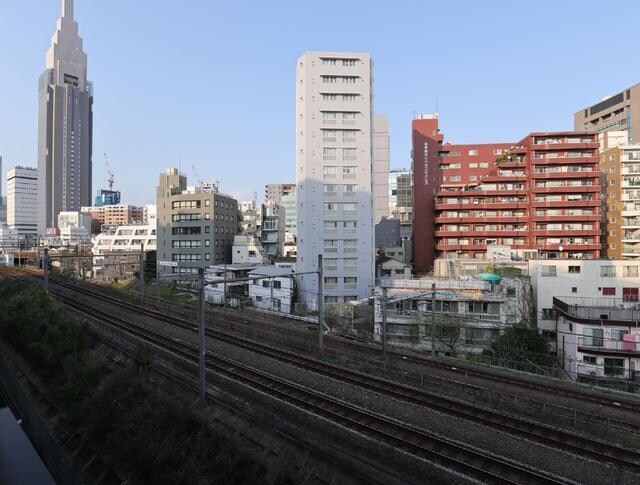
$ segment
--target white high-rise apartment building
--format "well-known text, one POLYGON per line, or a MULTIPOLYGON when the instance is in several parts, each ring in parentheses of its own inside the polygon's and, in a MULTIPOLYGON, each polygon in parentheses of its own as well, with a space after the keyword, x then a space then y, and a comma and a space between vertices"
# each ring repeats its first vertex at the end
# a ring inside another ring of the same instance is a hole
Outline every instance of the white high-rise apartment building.
POLYGON ((35 238, 37 234, 38 200, 37 196, 38 184, 38 173, 36 168, 17 166, 7 172, 7 223, 11 229, 16 230, 19 235, 29 237, 35 238))
MULTIPOLYGON (((370 296, 374 283, 373 174, 373 114, 372 63, 369 54, 349 52, 307 52, 299 58, 297 66, 296 95, 296 177, 298 204, 297 244, 298 248, 297 271, 304 272, 317 270, 318 254, 323 256, 324 283, 323 292, 325 304, 349 301, 370 296)), ((311 306, 316 303, 317 281, 316 275, 306 275, 299 278, 300 298, 311 306)))
POLYGON ((377 224, 385 217, 389 217, 389 183, 390 161, 390 139, 388 129, 388 116, 385 114, 376 114, 374 118, 374 218, 374 223, 377 224))

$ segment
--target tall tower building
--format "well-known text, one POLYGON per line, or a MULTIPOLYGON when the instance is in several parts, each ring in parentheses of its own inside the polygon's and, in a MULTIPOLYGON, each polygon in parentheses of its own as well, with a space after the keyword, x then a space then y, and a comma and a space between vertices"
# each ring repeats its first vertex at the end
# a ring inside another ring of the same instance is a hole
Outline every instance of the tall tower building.
POLYGON ((2 169, 2 156, 0 156, 0 223, 6 222, 7 215, 6 200, 2 193, 2 185, 1 181, 4 177, 4 173, 2 169))
MULTIPOLYGON (((336 303, 369 296, 374 285, 373 172, 373 116, 372 61, 367 53, 307 52, 298 59, 296 87, 296 176, 298 204, 297 244, 298 248, 297 270, 304 272, 317 270, 318 255, 323 255, 324 277, 323 295, 325 303, 336 303)), ((299 285, 302 299, 311 306, 316 304, 317 280, 315 275, 300 276, 299 285)))
POLYGON ((7 172, 7 223, 11 229, 16 230, 20 235, 35 238, 37 234, 37 181, 38 177, 36 168, 17 166, 7 172))
POLYGON ((80 211, 81 207, 91 205, 92 179, 92 118, 93 86, 87 79, 87 55, 83 52, 82 41, 78 34, 78 25, 73 18, 73 0, 62 0, 62 14, 46 55, 46 68, 39 81, 38 171, 38 232, 43 235, 47 228, 56 227, 58 213, 66 211, 80 211))

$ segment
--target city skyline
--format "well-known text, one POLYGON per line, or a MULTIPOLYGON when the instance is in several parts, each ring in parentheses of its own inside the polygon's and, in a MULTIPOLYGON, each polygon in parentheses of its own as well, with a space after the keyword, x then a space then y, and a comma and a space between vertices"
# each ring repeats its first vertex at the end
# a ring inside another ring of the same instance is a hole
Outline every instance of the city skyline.
MULTIPOLYGON (((93 189, 105 188, 107 177, 101 154, 108 153, 124 202, 142 204, 153 200, 156 173, 168 165, 180 165, 183 172, 193 179, 193 164, 202 179, 220 179, 224 191, 246 199, 266 183, 292 182, 295 152, 294 131, 293 75, 296 58, 308 49, 369 51, 376 62, 376 110, 390 114, 391 168, 409 167, 410 121, 418 113, 439 110, 442 127, 456 143, 514 139, 541 126, 551 129, 570 129, 573 112, 608 94, 614 94, 638 81, 636 72, 618 69, 601 76, 567 68, 561 52, 571 50, 572 65, 622 62, 626 55, 598 42, 586 50, 583 26, 596 23, 599 13, 595 2, 539 8, 524 15, 524 6, 507 4, 489 13, 466 1, 438 8, 440 18, 454 18, 456 22, 435 22, 429 9, 416 2, 405 2, 402 9, 378 6, 363 12, 360 4, 339 7, 345 19, 333 18, 327 31, 328 14, 318 8, 308 12, 314 22, 297 25, 290 5, 256 6, 247 16, 237 16, 240 7, 193 1, 178 11, 165 2, 131 3, 117 0, 104 5, 77 1, 76 16, 91 59, 89 69, 99 88, 99 100, 94 108, 95 118, 93 189), (247 120, 269 112, 269 127, 253 134, 254 143, 243 144, 247 120), (186 77, 190 86, 172 95, 169 88, 186 77), (204 62, 194 65, 179 55, 186 50, 204 62), (379 24, 384 18, 389 29, 367 29, 365 25, 379 24), (455 38, 464 31, 466 39, 474 38, 473 45, 455 38), (364 22, 348 22, 360 14, 364 22), (442 63, 458 68, 441 68, 442 63), (148 8, 155 13, 148 20, 148 8)), ((59 1, 12 1, 4 7, 8 26, 0 35, 0 58, 7 76, 0 80, 0 105, 6 108, 0 122, 0 147, 6 171, 15 165, 37 166, 37 76, 42 72, 41 59, 60 7, 59 1), (23 42, 10 42, 19 35, 23 42)), ((631 15, 640 6, 627 1, 624 14, 631 15)), ((633 41, 630 32, 620 31, 622 44, 633 41)))

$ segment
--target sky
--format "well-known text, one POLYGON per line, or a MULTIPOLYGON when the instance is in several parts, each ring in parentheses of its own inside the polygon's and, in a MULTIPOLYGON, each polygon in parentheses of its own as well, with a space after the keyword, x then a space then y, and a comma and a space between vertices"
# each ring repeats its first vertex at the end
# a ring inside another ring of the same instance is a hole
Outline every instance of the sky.
MULTIPOLYGON (((159 173, 171 166, 179 166, 189 179, 218 180, 222 191, 243 199, 264 196, 264 184, 294 181, 295 171, 295 68, 297 58, 306 50, 369 51, 374 59, 374 111, 390 115, 391 168, 410 168, 411 121, 416 114, 439 111, 441 131, 454 143, 516 141, 533 131, 573 129, 573 113, 640 81, 637 31, 623 19, 640 19, 640 2, 634 0, 611 2, 580 0, 523 2, 510 0, 387 1, 369 0, 279 1, 155 0, 76 0, 75 15, 89 60, 89 78, 94 84, 93 190, 107 187, 104 156, 106 152, 124 203, 141 204, 154 202, 159 173)), ((37 83, 61 7, 61 0, 0 0, 0 148, 4 171, 17 164, 37 166, 37 83)))

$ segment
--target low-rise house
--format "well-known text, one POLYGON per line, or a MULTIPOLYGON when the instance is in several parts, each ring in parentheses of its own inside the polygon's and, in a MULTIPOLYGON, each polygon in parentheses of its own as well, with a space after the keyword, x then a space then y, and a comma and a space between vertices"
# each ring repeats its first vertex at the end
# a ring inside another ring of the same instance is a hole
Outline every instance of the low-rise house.
POLYGON ((563 368, 571 379, 584 382, 593 382, 635 392, 640 391, 640 303, 622 298, 553 297, 553 310, 557 318, 558 358, 562 362, 563 368))
POLYGON ((531 326, 532 300, 530 283, 527 277, 493 277, 491 281, 480 279, 387 279, 375 290, 375 338, 380 338, 382 329, 383 293, 382 287, 386 287, 387 299, 386 309, 387 339, 419 348, 431 349, 432 315, 432 284, 436 284, 435 304, 436 350, 444 354, 471 353, 478 354, 488 349, 504 329, 517 324, 531 326))
POLYGON ((295 300, 295 278, 292 274, 291 269, 268 265, 256 268, 249 273, 249 277, 257 277, 264 276, 264 279, 258 279, 251 281, 248 287, 249 295, 252 305, 258 308, 267 309, 287 313, 291 313, 294 308, 295 300))

